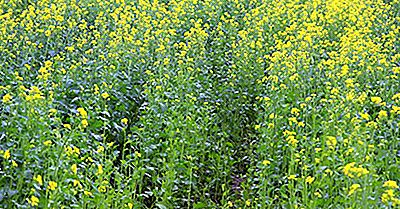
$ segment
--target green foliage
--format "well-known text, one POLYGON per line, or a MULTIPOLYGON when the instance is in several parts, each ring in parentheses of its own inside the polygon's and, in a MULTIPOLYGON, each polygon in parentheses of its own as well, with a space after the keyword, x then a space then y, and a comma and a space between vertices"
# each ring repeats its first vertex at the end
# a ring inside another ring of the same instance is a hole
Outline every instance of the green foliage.
POLYGON ((4 0, 0 1, 0 208, 292 208, 392 208, 400 206, 398 182, 400 178, 399 148, 400 96, 400 52, 399 1, 336 0, 322 1, 235 0, 135 1, 4 0))

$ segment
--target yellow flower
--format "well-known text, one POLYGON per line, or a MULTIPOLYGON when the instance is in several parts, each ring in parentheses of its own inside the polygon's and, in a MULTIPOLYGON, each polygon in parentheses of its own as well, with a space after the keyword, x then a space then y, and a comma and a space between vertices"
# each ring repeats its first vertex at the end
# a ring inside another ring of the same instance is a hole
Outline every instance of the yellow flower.
POLYGON ((400 107, 398 107, 394 105, 392 106, 392 110, 390 111, 391 113, 400 114, 400 107))
POLYGON ((274 126, 274 123, 268 123, 268 128, 274 128, 275 124, 274 126))
POLYGON ((387 190, 382 194, 381 198, 383 203, 386 203, 394 199, 394 190, 390 189, 388 190, 387 190))
POLYGON ((296 175, 290 175, 289 177, 288 175, 288 180, 296 180, 296 178, 297 180, 296 175))
POLYGON ((354 178, 355 176, 360 177, 360 176, 368 174, 370 172, 367 169, 363 168, 360 166, 356 167, 355 164, 355 162, 351 162, 353 163, 348 163, 348 164, 344 166, 343 170, 344 174, 350 177, 350 178, 354 178))
POLYGON ((289 124, 292 125, 293 123, 297 124, 298 122, 296 117, 289 117, 288 120, 289 120, 289 124))
POLYGON ((327 174, 332 175, 333 173, 334 172, 330 169, 326 169, 325 172, 327 174))
POLYGON ((105 99, 109 98, 110 95, 106 92, 104 93, 103 93, 100 95, 104 98, 102 99, 105 99))
POLYGON ((350 163, 348 163, 348 164, 344 166, 343 171, 344 175, 349 176, 350 178, 354 177, 352 173, 350 172, 351 168, 353 168, 356 163, 354 162, 350 163))
POLYGON ((12 97, 10 94, 5 94, 7 95, 4 95, 2 99, 3 101, 3 103, 7 103, 7 102, 11 101, 12 97))
POLYGON ((13 159, 12 161, 12 166, 14 167, 18 167, 18 165, 13 159))
POLYGON ((323 196, 319 193, 321 192, 316 191, 315 193, 314 191, 314 195, 318 197, 319 198, 321 198, 323 196))
POLYGON ((135 151, 135 155, 139 158, 141 157, 141 153, 140 153, 137 151, 135 151))
POLYGON ((56 189, 57 185, 57 183, 53 181, 50 181, 48 187, 47 188, 54 191, 56 189))
POLYGON ((69 124, 63 124, 63 127, 68 129, 71 130, 71 125, 69 124))
POLYGON ((51 34, 51 31, 50 30, 46 30, 45 33, 45 34, 48 38, 51 34))
POLYGON ((127 118, 123 118, 122 120, 121 118, 121 122, 126 125, 128 123, 128 119, 127 118))
POLYGON ((80 180, 75 180, 74 178, 73 183, 74 188, 75 187, 80 186, 78 187, 82 188, 82 186, 79 181, 80 180))
POLYGON ((93 159, 90 157, 89 156, 86 160, 86 162, 88 162, 93 163, 93 159))
POLYGON ((48 71, 45 67, 41 67, 38 72, 42 74, 47 74, 48 72, 48 71))
POLYGON ((70 52, 74 51, 74 46, 68 46, 64 48, 66 49, 65 50, 69 51, 70 52))
POLYGON ((396 94, 392 97, 392 100, 400 99, 400 93, 398 93, 396 94))
POLYGON ((294 138, 296 137, 294 136, 289 136, 287 139, 288 143, 292 145, 292 146, 296 146, 298 142, 298 140, 294 138))
POLYGON ((3 155, 3 158, 7 160, 8 159, 9 159, 11 155, 9 150, 6 150, 3 155))
POLYGON ((99 146, 97 150, 98 153, 100 153, 104 151, 104 147, 103 146, 99 146))
POLYGON ((36 175, 38 176, 34 177, 34 180, 38 182, 39 185, 43 185, 43 183, 42 176, 40 175, 36 175))
POLYGON ((74 163, 71 167, 72 172, 75 174, 77 174, 77 165, 75 164, 74 163))
POLYGON ((334 88, 330 91, 332 92, 330 93, 335 95, 339 93, 339 89, 335 88, 334 88))
POLYGON ((98 170, 97 175, 99 174, 103 174, 103 167, 100 163, 98 166, 98 170))
POLYGON ((291 114, 297 115, 298 117, 300 110, 297 108, 292 108, 291 110, 291 114))
POLYGON ((229 207, 233 207, 233 203, 230 201, 228 201, 228 205, 229 207))
POLYGON ((394 207, 398 207, 396 206, 400 205, 400 199, 398 198, 392 198, 393 206, 394 207))
POLYGON ((39 94, 35 94, 32 98, 33 99, 43 99, 44 97, 39 94))
POLYGON ((80 149, 77 147, 73 147, 73 152, 79 155, 80 153, 80 149))
POLYGON ((250 206, 251 205, 251 201, 249 200, 248 200, 245 202, 246 206, 250 206))
POLYGON ((334 149, 337 143, 336 137, 331 136, 327 136, 327 139, 326 144, 332 149, 334 149))
POLYGON ((361 187, 360 184, 353 184, 350 188, 348 195, 350 196, 351 195, 358 189, 361 187))
POLYGON ((383 187, 388 187, 394 189, 400 188, 399 187, 396 182, 397 181, 390 180, 386 181, 383 185, 383 187))
POLYGON ((378 115, 379 118, 383 118, 388 116, 387 111, 383 110, 381 110, 378 115))
POLYGON ((308 176, 306 179, 306 183, 311 184, 315 179, 315 177, 308 176))
POLYGON ((38 206, 39 200, 37 197, 33 196, 32 195, 30 199, 28 199, 28 203, 32 205, 30 206, 34 206, 32 207, 37 206, 38 206))
POLYGON ((103 192, 101 193, 106 192, 106 186, 99 186, 99 189, 98 187, 99 192, 103 192))
POLYGON ((131 203, 129 203, 127 204, 129 209, 132 209, 133 208, 133 204, 131 203))
POLYGON ((50 140, 48 140, 42 143, 46 146, 50 146, 52 143, 52 141, 50 140))
POLYGON ((256 130, 260 129, 261 125, 255 125, 255 130, 256 130))
POLYGON ((266 166, 270 164, 271 162, 269 160, 265 160, 261 163, 265 166, 266 166))
POLYGON ((83 121, 82 119, 82 123, 81 121, 83 127, 86 128, 88 126, 88 122, 85 118, 83 121))
POLYGON ((379 97, 371 97, 371 101, 374 103, 379 105, 382 101, 383 100, 379 97))
POLYGON ((77 111, 78 111, 78 115, 81 115, 83 119, 84 118, 87 118, 87 113, 84 108, 78 108, 77 111))
POLYGON ((85 189, 84 194, 88 196, 92 196, 92 193, 88 191, 86 191, 85 189))
POLYGON ((369 120, 369 114, 367 113, 359 113, 359 114, 361 117, 362 118, 366 120, 369 120))

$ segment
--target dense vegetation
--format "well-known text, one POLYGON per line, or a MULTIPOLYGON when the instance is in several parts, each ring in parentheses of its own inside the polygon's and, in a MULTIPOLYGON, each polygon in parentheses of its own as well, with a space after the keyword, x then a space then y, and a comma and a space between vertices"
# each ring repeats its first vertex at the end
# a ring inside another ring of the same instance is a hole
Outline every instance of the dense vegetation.
POLYGON ((155 0, 0 0, 0 208, 306 208, 391 208, 400 206, 400 133, 400 1, 366 0, 155 0))

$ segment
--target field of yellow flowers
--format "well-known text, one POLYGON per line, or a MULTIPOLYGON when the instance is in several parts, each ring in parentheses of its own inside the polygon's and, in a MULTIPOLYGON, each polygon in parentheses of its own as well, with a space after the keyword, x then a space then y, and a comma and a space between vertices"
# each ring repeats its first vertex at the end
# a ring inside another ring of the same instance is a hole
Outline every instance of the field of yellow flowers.
POLYGON ((395 208, 400 207, 400 2, 396 0, 86 0, 0 0, 0 208, 244 208, 395 208))

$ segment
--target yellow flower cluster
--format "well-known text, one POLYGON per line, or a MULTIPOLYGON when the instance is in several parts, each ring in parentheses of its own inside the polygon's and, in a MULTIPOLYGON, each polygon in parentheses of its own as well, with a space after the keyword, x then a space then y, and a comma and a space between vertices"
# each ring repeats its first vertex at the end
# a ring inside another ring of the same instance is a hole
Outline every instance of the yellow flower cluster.
POLYGON ((370 174, 369 173, 369 171, 361 166, 362 165, 358 166, 354 165, 357 163, 353 162, 352 163, 348 163, 348 164, 344 166, 343 171, 343 173, 351 178, 360 177, 364 175, 370 174))

